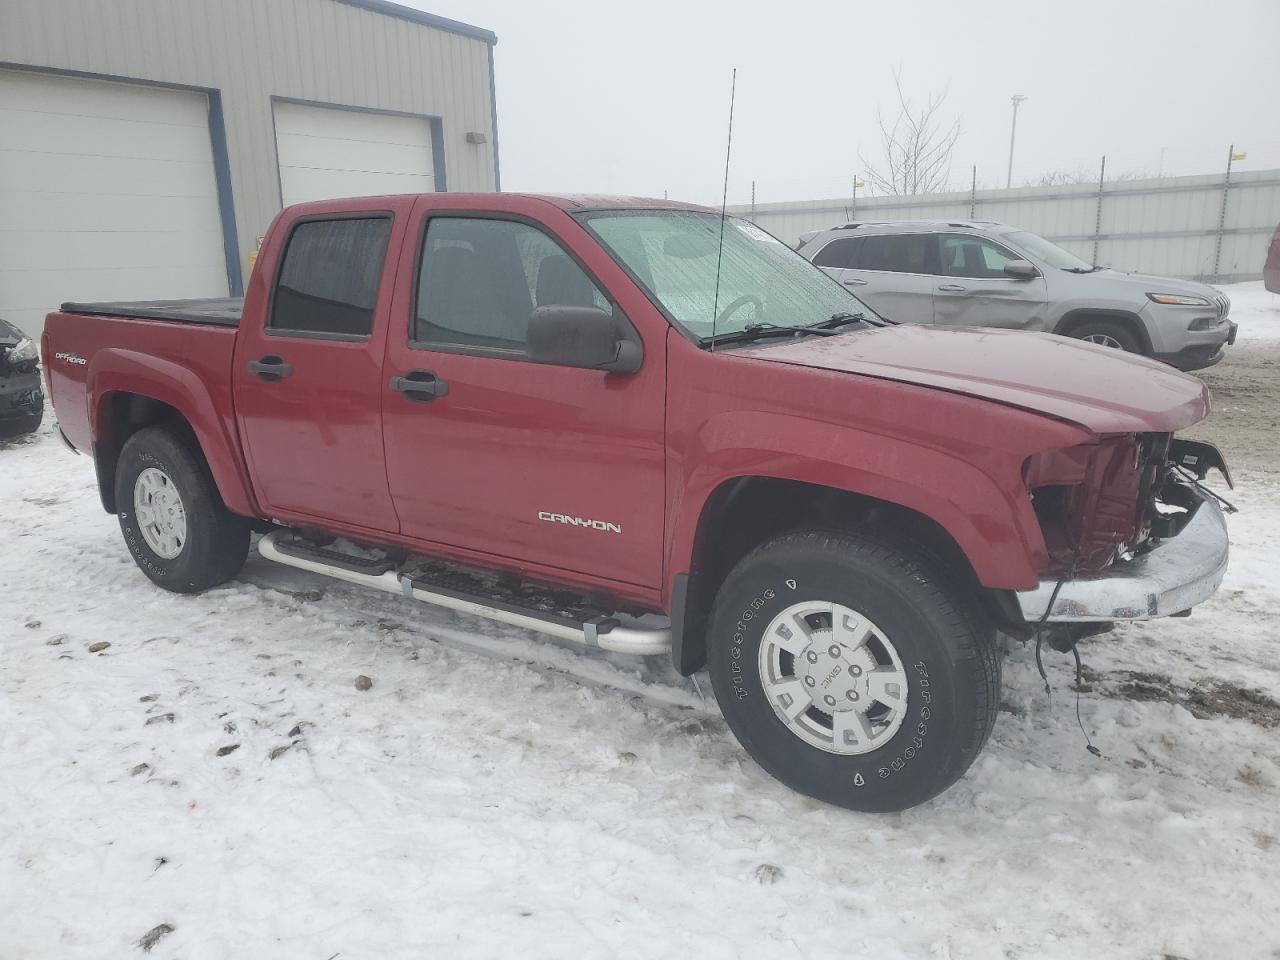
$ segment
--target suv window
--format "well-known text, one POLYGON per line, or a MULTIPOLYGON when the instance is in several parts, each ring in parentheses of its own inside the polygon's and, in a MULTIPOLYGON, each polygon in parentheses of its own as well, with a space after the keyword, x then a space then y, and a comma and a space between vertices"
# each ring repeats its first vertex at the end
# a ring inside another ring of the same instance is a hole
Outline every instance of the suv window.
POLYGON ((859 267, 860 252, 865 238, 841 237, 831 241, 819 251, 812 261, 816 266, 843 269, 851 269, 859 267))
POLYGON ((391 227, 391 217, 373 217, 301 222, 295 226, 288 240, 273 300, 269 330, 310 334, 362 337, 369 336, 391 227))
POLYGON ((556 304, 598 307, 609 311, 612 306, 580 266, 548 235, 532 226, 517 221, 464 217, 431 217, 428 222, 423 255, 419 267, 418 288, 411 340, 418 345, 478 346, 524 352, 526 346, 529 315, 535 307, 556 304))
POLYGON ((864 245, 858 269, 919 274, 937 274, 934 234, 900 234, 898 235, 869 236, 862 238, 864 245))
POLYGON ((971 278, 1005 278, 1004 264, 1019 258, 1006 249, 984 238, 968 235, 943 235, 941 239, 942 273, 947 276, 971 278))

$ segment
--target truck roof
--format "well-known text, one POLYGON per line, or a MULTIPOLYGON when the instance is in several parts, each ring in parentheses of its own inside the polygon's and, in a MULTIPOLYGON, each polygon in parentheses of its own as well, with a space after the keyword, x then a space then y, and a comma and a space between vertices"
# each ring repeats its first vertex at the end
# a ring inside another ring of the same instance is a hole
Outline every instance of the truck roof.
MULTIPOLYGON (((512 192, 479 192, 473 193, 451 192, 446 195, 453 200, 475 201, 479 205, 489 205, 500 199, 505 200, 516 198, 545 202, 566 211, 589 209, 684 209, 710 213, 719 213, 717 209, 701 205, 665 199, 618 195, 586 194, 543 194, 512 192)), ((435 194, 424 193, 348 198, 315 201, 294 205, 300 208, 314 208, 317 212, 329 209, 337 202, 345 204, 355 200, 373 200, 393 196, 434 196, 435 194)))

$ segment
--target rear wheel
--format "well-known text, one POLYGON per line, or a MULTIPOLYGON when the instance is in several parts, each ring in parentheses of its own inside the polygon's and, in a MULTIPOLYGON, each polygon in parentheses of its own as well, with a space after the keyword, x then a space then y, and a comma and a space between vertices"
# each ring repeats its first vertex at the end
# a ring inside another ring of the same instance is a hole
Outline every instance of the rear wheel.
POLYGON ((1145 353, 1138 337, 1129 329, 1122 324, 1112 321, 1088 321, 1073 329, 1071 336, 1095 344, 1132 353, 1141 354, 1145 353))
POLYGON ((197 592, 231 579, 239 572, 247 556, 250 529, 248 521, 226 510, 206 464, 190 437, 168 427, 149 427, 134 434, 125 444, 117 466, 115 492, 121 530, 136 563, 150 579, 166 589, 182 593, 197 592))
POLYGON ((825 532, 788 534, 765 544, 737 564, 717 596, 708 647, 711 678, 726 721, 749 754, 777 779, 800 792, 847 808, 875 812, 901 810, 927 801, 955 782, 976 758, 992 729, 998 705, 1000 674, 992 627, 984 623, 960 589, 921 555, 871 539, 825 532))

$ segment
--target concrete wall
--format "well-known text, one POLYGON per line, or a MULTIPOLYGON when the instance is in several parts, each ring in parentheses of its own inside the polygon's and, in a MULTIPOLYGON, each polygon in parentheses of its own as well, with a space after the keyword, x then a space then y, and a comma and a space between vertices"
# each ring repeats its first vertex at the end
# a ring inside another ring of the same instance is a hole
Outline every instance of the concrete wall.
POLYGON ((210 120, 216 148, 219 124, 223 128, 240 268, 281 204, 272 114, 272 97, 440 117, 447 190, 497 190, 497 147, 492 75, 492 33, 376 0, 0 0, 0 66, 38 68, 206 89, 222 114, 210 120), (487 143, 467 144, 467 132, 485 133, 487 143))
MULTIPOLYGON (((1098 183, 895 197, 858 198, 855 210, 850 198, 763 204, 754 207, 754 221, 792 245, 802 233, 826 228, 852 220, 946 219, 951 220, 997 220, 1043 235, 1089 261, 1120 269, 1170 276, 1230 282, 1260 278, 1269 241, 1280 222, 1280 170, 1237 172, 1231 174, 1223 218, 1224 176, 1220 174, 1104 183, 1100 192, 1098 183)), ((751 206, 730 207, 739 215, 751 215, 751 206)))

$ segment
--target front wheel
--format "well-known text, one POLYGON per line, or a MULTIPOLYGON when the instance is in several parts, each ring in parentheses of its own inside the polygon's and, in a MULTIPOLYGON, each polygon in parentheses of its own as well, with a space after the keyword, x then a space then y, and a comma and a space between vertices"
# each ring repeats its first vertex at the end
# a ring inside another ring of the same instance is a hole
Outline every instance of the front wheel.
POLYGON ((116 471, 115 493, 121 530, 135 562, 150 579, 167 590, 182 593, 197 592, 227 581, 238 573, 246 559, 250 533, 249 522, 227 510, 193 438, 177 430, 160 426, 144 428, 131 436, 122 449, 116 471))
POLYGON ((992 729, 999 701, 1000 670, 991 627, 985 624, 956 585, 922 555, 869 538, 825 532, 786 534, 759 547, 735 566, 717 596, 708 644, 711 679, 726 720, 745 750, 774 777, 800 792, 843 807, 870 812, 900 811, 931 799, 959 779, 977 757, 992 729))
POLYGON ((1137 354, 1144 354, 1141 342, 1131 330, 1119 323, 1108 321, 1089 321, 1072 330, 1071 336, 1094 344, 1137 354))

